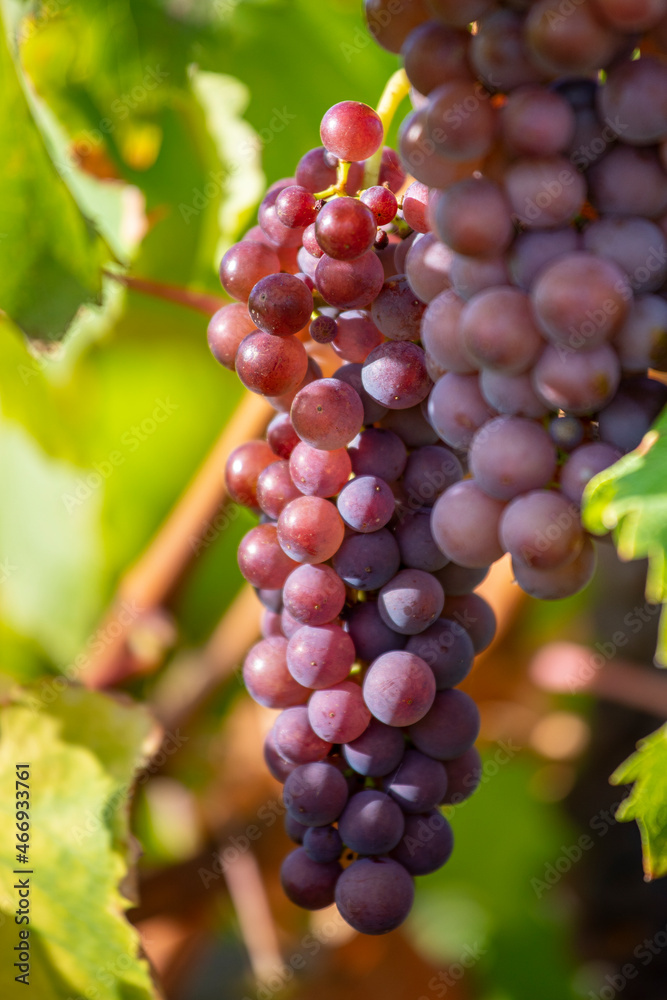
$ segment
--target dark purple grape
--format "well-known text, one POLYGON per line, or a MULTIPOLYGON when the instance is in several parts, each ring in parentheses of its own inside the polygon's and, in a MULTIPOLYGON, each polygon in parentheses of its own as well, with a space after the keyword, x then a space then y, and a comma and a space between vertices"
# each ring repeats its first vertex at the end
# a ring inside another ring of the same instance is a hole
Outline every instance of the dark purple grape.
POLYGON ((418 721, 409 727, 410 736, 416 748, 424 754, 439 760, 448 760, 461 755, 473 745, 478 735, 480 724, 479 712, 473 700, 465 693, 456 689, 450 689, 437 692, 431 709, 418 721))
POLYGON ((603 408, 613 397, 620 381, 620 367, 618 356, 608 343, 589 351, 566 352, 558 345, 550 344, 544 349, 532 373, 533 386, 537 394, 551 410, 561 409, 574 416, 581 416, 603 408))
POLYGON ((583 492, 588 482, 596 475, 612 465, 621 457, 623 452, 609 444, 601 442, 585 443, 573 450, 561 470, 560 483, 563 494, 576 505, 581 503, 583 492))
POLYGON ((556 452, 548 433, 538 424, 523 418, 500 416, 483 426, 476 434, 471 444, 469 455, 470 468, 478 487, 489 496, 499 500, 508 500, 530 490, 543 488, 553 479, 556 469, 556 452))
POLYGON ((272 731, 271 730, 265 739, 263 753, 265 762, 270 773, 279 782, 284 783, 289 774, 298 766, 296 763, 291 763, 281 756, 276 749, 272 731))
POLYGON ((400 553, 400 561, 407 567, 426 571, 432 573, 443 568, 449 560, 439 551, 432 534, 430 524, 430 511, 404 511, 398 520, 394 529, 394 533, 400 553))
POLYGON ((573 596, 589 584, 594 574, 596 565, 596 553, 594 544, 586 537, 580 553, 575 559, 553 569, 546 570, 534 569, 517 560, 511 562, 516 581, 523 590, 531 596, 544 600, 555 600, 573 596))
POLYGON ((417 448, 436 443, 438 439, 438 435, 424 416, 422 406, 418 405, 404 410, 387 410, 381 420, 381 427, 394 433, 410 448, 417 448))
POLYGON ((279 273, 263 278, 253 286, 248 301, 248 310, 252 319, 260 330, 280 337, 284 337, 297 333, 308 324, 313 308, 312 294, 306 285, 294 275, 279 273))
POLYGON ((362 402, 363 410, 363 425, 370 425, 384 418, 389 411, 369 395, 364 388, 362 382, 362 363, 348 363, 335 371, 333 377, 347 383, 356 391, 362 402))
POLYGON ((477 376, 449 372, 437 381, 429 397, 428 412, 431 424, 444 442, 455 448, 463 450, 469 446, 477 430, 495 415, 493 410, 481 394, 477 376))
POLYGON ((289 853, 281 865, 281 882, 283 890, 292 903, 305 909, 316 910, 330 905, 334 900, 336 883, 343 869, 338 862, 320 864, 310 859, 302 846, 289 853))
POLYGON ((475 256, 500 255, 508 248, 514 235, 514 228, 509 204, 501 188, 491 180, 473 177, 456 183, 440 194, 435 202, 434 219, 434 228, 441 241, 457 253, 475 256))
POLYGON ((667 111, 665 107, 664 96, 667 86, 667 67, 657 58, 643 54, 640 60, 627 60, 620 62, 610 70, 604 86, 600 87, 598 93, 598 109, 601 117, 614 128, 616 122, 620 138, 625 142, 632 145, 644 146, 659 142, 667 132, 667 111))
POLYGON ((407 641, 407 637, 399 634, 385 624, 379 613, 376 602, 368 601, 356 605, 350 610, 348 620, 348 628, 355 645, 358 659, 370 662, 385 653, 402 648, 407 641))
POLYGON ((298 684, 310 689, 323 689, 339 683, 347 678, 355 659, 355 648, 351 638, 338 624, 327 624, 317 627, 303 626, 294 633, 285 648, 285 667, 298 684))
POLYGON ((326 378, 317 380, 298 392, 293 402, 290 414, 292 423, 300 438, 312 447, 329 451, 344 447, 354 438, 361 428, 364 419, 363 404, 357 392, 348 384, 338 378, 326 378))
POLYGON ((554 444, 559 448, 565 451, 571 451, 582 443, 584 435, 584 427, 582 423, 578 418, 571 416, 564 415, 555 417, 550 421, 549 428, 549 433, 554 444))
POLYGON ((391 483, 398 479, 404 471, 408 456, 406 448, 400 437, 391 431, 370 427, 360 433, 348 446, 348 452, 353 470, 357 476, 369 475, 378 477, 386 482, 391 483))
POLYGON ((323 761, 304 764, 293 771, 286 780, 283 792, 283 800, 290 814, 301 823, 310 827, 325 826, 337 820, 344 808, 348 797, 347 785, 343 774, 336 768, 323 761))
POLYGON ((606 66, 618 49, 620 40, 618 35, 599 19, 592 4, 583 5, 568 11, 568 16, 563 18, 559 8, 559 0, 538 0, 529 11, 525 26, 525 36, 534 64, 543 71, 555 75, 582 75, 606 66))
POLYGON ((403 837, 397 846, 391 853, 391 857, 398 862, 413 876, 427 875, 441 868, 448 860, 452 852, 454 839, 450 824, 436 808, 424 814, 407 815, 405 819, 405 829, 403 837))
POLYGON ((466 677, 473 665, 475 651, 470 637, 462 625, 450 619, 440 618, 421 634, 410 637, 406 646, 406 651, 418 656, 428 664, 433 672, 437 690, 443 690, 457 686, 466 677))
POLYGON ((337 829, 330 825, 317 827, 306 827, 303 837, 303 846, 309 858, 319 864, 327 864, 338 861, 343 849, 343 842, 337 829))
POLYGON ((263 243, 247 240, 235 244, 225 253, 220 265, 220 280, 225 290, 230 296, 243 302, 247 302, 252 289, 261 279, 280 271, 280 261, 276 251, 263 243))
POLYGON ((393 536, 385 528, 368 534, 351 533, 345 538, 333 559, 333 565, 336 572, 348 586, 358 590, 367 591, 377 590, 394 577, 400 566, 399 548, 393 536))
POLYGON ((409 3, 397 5, 395 0, 364 0, 364 11, 368 30, 378 44, 389 51, 395 53, 399 53, 407 37, 414 28, 431 16, 425 0, 413 0, 409 3))
POLYGON ((296 821, 289 813, 285 812, 284 821, 285 830, 289 838, 294 842, 300 845, 302 844, 306 833, 309 829, 318 829, 316 828, 310 828, 296 821))
POLYGON ((496 628, 496 619, 494 611, 482 597, 474 593, 447 597, 443 611, 444 617, 451 619, 463 627, 469 634, 476 654, 483 652, 490 644, 495 636, 496 628))
POLYGON ((435 504, 432 514, 431 528, 438 547, 449 559, 467 568, 485 568, 504 554, 498 538, 498 526, 505 504, 485 494, 473 480, 464 480, 447 489, 435 504))
POLYGON ((473 747, 458 757, 447 761, 445 766, 448 777, 448 785, 447 792, 441 804, 457 805, 471 796, 479 785, 483 774, 482 760, 477 749, 473 747))
POLYGON ((463 474, 461 464, 457 458, 448 448, 438 445, 430 445, 412 451, 408 459, 403 478, 403 483, 408 505, 412 510, 432 507, 440 496, 451 486, 460 480, 463 474))
POLYGON ((406 651, 395 650, 382 655, 372 663, 365 676, 363 688, 364 698, 374 717, 387 725, 401 727, 408 726, 424 717, 433 703, 436 691, 433 673, 428 665, 417 656, 406 651))
POLYGON ((429 20, 415 28, 406 39, 402 49, 405 70, 412 85, 420 94, 427 95, 438 86, 447 81, 468 76, 470 72, 467 61, 470 36, 466 31, 449 27, 435 21, 429 20))
POLYGON ((667 403, 667 386, 657 380, 642 376, 623 380, 613 400, 597 415, 600 439, 623 452, 628 452, 637 447, 667 403))
POLYGON ((380 791, 368 789, 355 794, 348 802, 340 818, 339 825, 340 835, 347 848, 361 855, 382 855, 393 849, 401 839, 405 826, 403 814, 398 804, 388 795, 380 791))
POLYGON ((332 317, 324 315, 320 315, 311 321, 309 328, 309 334, 314 341, 320 344, 332 343, 338 331, 338 326, 336 322, 332 317))
POLYGON ((362 735, 350 743, 343 745, 342 752, 348 764, 360 775, 375 777, 382 776, 394 770, 399 764, 404 752, 405 746, 403 735, 398 728, 384 724, 375 718, 371 718, 369 725, 362 735))
MULTIPOLYGON (((301 624, 317 626, 333 621, 340 613, 345 603, 345 586, 334 570, 325 565, 302 565, 293 571, 285 581, 283 593, 285 610, 301 624)), ((284 632, 288 634, 283 624, 284 632)))
POLYGON ((431 92, 427 108, 426 121, 428 133, 441 153, 456 161, 467 161, 484 156, 492 149, 496 130, 496 113, 490 102, 490 94, 476 81, 460 79, 443 83, 431 92), (460 113, 462 108, 472 108, 465 117, 460 113), (451 127, 454 120, 457 127, 451 127))
POLYGON ((375 935, 386 933, 400 926, 409 914, 414 898, 414 886, 412 878, 400 864, 387 857, 360 858, 347 867, 336 883, 335 900, 339 911, 344 920, 360 933, 375 935))
POLYGON ((385 623, 401 634, 412 635, 423 631, 438 618, 443 608, 444 600, 444 593, 440 584, 431 574, 415 569, 406 569, 401 571, 388 583, 382 588, 378 596, 378 609, 385 623))
POLYGON ((488 574, 490 566, 470 568, 461 566, 454 562, 450 562, 441 570, 435 573, 447 596, 459 596, 469 594, 479 586, 488 574))
POLYGON ((384 527, 394 514, 395 505, 394 496, 389 486, 382 480, 374 476, 356 476, 344 487, 338 498, 338 510, 346 524, 358 532, 367 533, 376 531, 384 527))
POLYGON ((439 804, 447 791, 447 774, 443 764, 413 749, 407 749, 400 763, 394 772, 386 776, 383 782, 384 789, 398 804, 405 813, 423 813, 439 804))

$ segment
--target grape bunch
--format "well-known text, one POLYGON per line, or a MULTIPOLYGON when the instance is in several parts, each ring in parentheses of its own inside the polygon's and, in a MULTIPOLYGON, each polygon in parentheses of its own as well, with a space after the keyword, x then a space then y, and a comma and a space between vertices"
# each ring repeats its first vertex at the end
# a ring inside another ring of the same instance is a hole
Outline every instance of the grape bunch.
POLYGON ((398 154, 383 143, 389 115, 348 99, 328 109, 320 125, 321 144, 300 158, 294 176, 272 184, 260 205, 257 224, 223 256, 219 277, 232 302, 212 317, 207 336, 213 356, 276 409, 264 439, 242 443, 227 460, 229 497, 260 515, 239 546, 239 566, 264 607, 261 640, 248 653, 242 672, 251 697, 279 713, 265 742, 266 766, 283 785, 287 832, 297 846, 282 864, 282 885, 291 901, 309 910, 336 904, 343 918, 360 933, 381 934, 401 925, 412 905, 415 878, 445 865, 454 846, 450 824, 438 807, 464 801, 481 781, 478 708, 459 686, 496 632, 493 611, 476 591, 494 561, 509 552, 516 581, 529 595, 550 600, 575 594, 592 579, 596 547, 581 525, 580 504, 587 481, 638 445, 667 400, 667 387, 650 373, 667 369, 667 0, 582 0, 578 3, 472 0, 365 0, 368 27, 380 45, 403 56, 402 80, 414 107, 400 128, 398 154))

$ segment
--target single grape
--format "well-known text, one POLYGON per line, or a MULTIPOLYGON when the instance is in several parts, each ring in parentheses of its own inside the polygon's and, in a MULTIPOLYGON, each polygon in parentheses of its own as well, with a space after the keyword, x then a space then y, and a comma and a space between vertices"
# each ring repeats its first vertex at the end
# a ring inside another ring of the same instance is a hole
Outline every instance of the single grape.
POLYGON ((262 279, 253 286, 248 301, 248 310, 257 327, 267 333, 285 337, 298 332, 308 324, 313 307, 312 294, 304 283, 295 276, 281 273, 271 275, 262 279))
POLYGON ((276 524, 268 523, 256 526, 247 533, 239 545, 238 554, 239 567, 244 578, 254 586, 259 588, 274 589, 281 587, 297 564, 283 549, 279 544, 276 524))
POLYGON ((667 370, 667 303, 661 295, 638 295, 630 305, 625 320, 616 333, 613 340, 614 346, 618 354, 622 370, 628 373, 644 373, 649 367, 661 371, 667 370))
POLYGON ((509 252, 509 266, 513 283, 524 291, 529 291, 535 281, 547 266, 564 255, 573 253, 581 248, 581 240, 579 235, 572 227, 543 230, 531 230, 518 234, 509 252))
POLYGON ((282 588, 272 589, 262 589, 260 588, 255 590, 257 596, 264 608, 270 611, 278 613, 282 610, 282 588))
POLYGON ((501 112, 501 130, 503 140, 508 150, 514 155, 552 156, 565 151, 569 148, 574 137, 576 124, 574 111, 568 101, 557 92, 534 86, 519 88, 508 95, 507 101, 501 112))
POLYGON ((348 446, 347 452, 351 461, 352 469, 357 476, 376 476, 390 483, 398 479, 404 471, 408 457, 405 445, 399 436, 391 431, 370 427, 362 431, 348 446))
POLYGON ((376 43, 391 52, 399 53, 401 48, 410 32, 430 16, 429 10, 425 0, 413 0, 409 3, 398 5, 390 0, 364 0, 364 12, 367 26, 376 43))
POLYGON ((423 753, 438 760, 449 760, 459 756, 471 748, 477 737, 480 725, 479 711, 473 700, 465 693, 456 689, 437 691, 431 709, 420 720, 410 726, 409 733, 415 747, 423 753))
POLYGON ((586 537, 580 553, 574 560, 551 570, 541 570, 526 566, 523 562, 512 560, 512 566, 516 581, 523 590, 531 596, 544 600, 556 600, 572 596, 586 587, 593 577, 596 565, 596 556, 594 544, 586 537))
POLYGON ((230 498, 236 503, 251 508, 258 508, 257 493, 257 480, 262 470, 275 461, 276 455, 265 441, 253 440, 240 445, 232 452, 227 460, 225 468, 225 481, 230 498))
POLYGON ((602 408, 613 398, 620 380, 620 366, 617 355, 608 344, 604 344, 590 351, 566 353, 559 345, 549 345, 544 349, 533 371, 533 386, 537 394, 551 410, 561 409, 570 414, 580 416, 602 408))
POLYGON ((318 214, 315 228, 317 240, 324 253, 335 260, 350 261, 356 260, 371 249, 376 236, 377 224, 371 210, 359 200, 348 197, 339 197, 327 202, 318 214))
POLYGON ((276 719, 271 732, 272 745, 277 754, 289 763, 299 765, 321 761, 326 757, 332 745, 315 734, 308 719, 308 710, 306 706, 296 706, 285 709, 276 719))
POLYGON ((493 370, 509 375, 518 375, 531 368, 541 353, 544 343, 538 327, 530 298, 522 291, 509 287, 488 288, 472 297, 463 310, 460 319, 460 333, 466 352, 481 368, 493 370))
POLYGON ((350 454, 343 448, 328 451, 315 448, 304 442, 299 442, 290 455, 289 468, 291 476, 297 490, 306 495, 312 495, 324 498, 337 495, 348 480, 352 470, 350 454))
POLYGON ((346 761, 360 775, 376 777, 387 774, 395 769, 403 756, 405 744, 401 731, 393 726, 389 726, 372 717, 365 732, 355 740, 342 746, 342 751, 346 761))
POLYGON ((523 35, 524 17, 504 7, 480 18, 475 35, 470 40, 470 58, 471 66, 490 91, 499 91, 510 92, 519 86, 540 81, 541 75, 530 58, 530 52, 523 35))
POLYGON ((405 71, 411 83, 419 93, 426 95, 443 83, 468 76, 470 72, 467 61, 470 37, 468 32, 441 24, 429 20, 418 26, 407 36, 402 49, 405 71))
POLYGON ((315 381, 297 393, 291 408, 291 417, 292 423, 300 438, 314 448, 331 451, 344 447, 354 438, 361 428, 364 416, 362 402, 358 394, 351 386, 337 378, 328 378, 315 381))
POLYGON ((560 0, 539 0, 531 8, 526 19, 525 34, 534 64, 544 72, 555 75, 584 75, 607 65, 618 50, 620 43, 619 36, 594 15, 593 4, 585 4, 569 10, 564 18, 559 7, 560 0))
POLYGON ((423 350, 415 344, 401 341, 382 344, 368 355, 362 369, 362 382, 365 389, 373 399, 390 409, 406 409, 415 406, 428 396, 432 384, 426 370, 423 350))
POLYGON ((335 506, 328 500, 315 496, 301 496, 287 504, 281 513, 277 525, 277 538, 284 552, 296 562, 313 564, 327 561, 337 551, 344 537, 344 527, 343 522, 335 506))
POLYGON ((395 433, 408 448, 420 447, 437 442, 438 436, 424 416, 423 407, 418 405, 404 410, 387 410, 381 420, 381 428, 395 433))
POLYGON ((564 415, 555 417, 549 423, 549 433, 553 442, 555 443, 557 447, 565 451, 571 451, 582 443, 584 435, 584 426, 578 418, 571 416, 564 415))
POLYGON ((405 261, 405 273, 411 288, 417 297, 424 303, 430 303, 436 296, 450 287, 450 273, 453 257, 451 250, 434 235, 429 233, 418 235, 408 250, 405 261))
POLYGON ((401 560, 398 544, 392 535, 385 528, 368 534, 349 533, 333 558, 333 565, 336 572, 347 585, 357 590, 368 591, 379 589, 398 573, 401 560))
POLYGON ((313 357, 309 356, 307 370, 303 380, 297 387, 284 394, 266 398, 273 408, 281 412, 288 413, 297 394, 301 389, 322 377, 322 371, 319 365, 313 357))
POLYGON ((438 500, 433 508, 431 524, 433 535, 440 550, 450 559, 467 568, 477 568, 486 567, 501 557, 503 553, 498 537, 498 525, 505 504, 483 492, 474 480, 465 480, 450 487, 438 500))
POLYGON ((549 157, 526 157, 515 160, 505 174, 505 188, 515 220, 528 229, 538 229, 559 227, 573 220, 580 212, 586 197, 586 181, 563 156, 549 157))
POLYGON ((492 148, 496 131, 496 114, 490 102, 490 93, 476 81, 456 80, 442 84, 430 93, 426 117, 428 134, 440 152, 456 161, 467 161, 486 155, 492 148))
POLYGON ((387 186, 391 191, 395 193, 400 191, 404 184, 406 175, 402 167, 398 156, 394 149, 387 146, 383 147, 378 181, 378 185, 387 186))
POLYGON ((453 0, 428 0, 428 5, 434 16, 444 24, 463 28, 471 22, 476 21, 493 9, 493 0, 453 0))
POLYGON ((496 414, 480 393, 478 377, 474 375, 463 375, 448 371, 435 385, 429 397, 428 413, 431 424, 443 441, 452 447, 463 450, 469 446, 476 431, 496 414))
MULTIPOLYGON (((417 569, 432 573, 443 568, 448 560, 439 550, 432 535, 430 523, 430 511, 405 511, 396 524, 394 533, 400 552, 400 561, 405 567, 417 569)), ((387 577, 383 584, 391 578, 387 577)))
POLYGON ((374 251, 370 250, 353 261, 337 260, 325 253, 319 261, 314 275, 317 289, 326 302, 339 309, 352 309, 365 308, 375 299, 384 282, 384 271, 381 263, 374 251))
MULTIPOLYGON (((293 571, 285 581, 283 594, 285 610, 302 625, 322 625, 332 621, 340 614, 345 602, 345 585, 332 568, 325 565, 302 565, 293 571)), ((283 625, 285 636, 289 634, 283 625)))
POLYGON ((642 54, 642 59, 622 61, 610 69, 604 85, 598 91, 598 110, 600 115, 619 135, 625 143, 641 146, 654 144, 664 138, 667 131, 667 109, 664 98, 667 87, 667 67, 656 57, 642 54))
POLYGON ((363 425, 370 425, 387 416, 388 410, 371 397, 363 387, 362 378, 362 363, 348 363, 335 371, 333 377, 350 385, 358 395, 362 402, 363 410, 363 425))
POLYGON ((280 874, 282 889, 289 900, 297 906, 309 910, 318 910, 330 905, 334 901, 336 884, 343 869, 337 861, 322 865, 309 858, 304 848, 299 846, 287 856, 282 863, 280 874))
POLYGON ((280 709, 304 703, 308 697, 308 689, 297 682, 287 667, 287 640, 279 636, 269 639, 265 639, 254 645, 246 656, 243 667, 243 679, 249 693, 256 702, 269 708, 280 709))
POLYGON ((382 480, 374 476, 356 476, 344 487, 338 498, 338 510, 345 523, 357 531, 365 533, 376 531, 385 526, 394 514, 395 503, 393 494, 389 486, 382 480))
POLYGON ((389 855, 401 864, 413 876, 430 874, 443 866, 451 855, 453 848, 453 834, 450 824, 436 808, 422 814, 406 815, 404 835, 395 849, 389 855))
POLYGON ((589 168, 587 175, 591 201, 600 213, 643 216, 653 218, 660 216, 667 210, 667 176, 660 163, 657 153, 653 148, 635 147, 619 144, 611 149, 596 163, 589 168))
POLYGON ((413 749, 407 749, 400 763, 395 771, 385 777, 383 784, 384 789, 398 804, 405 813, 422 813, 438 805, 446 793, 447 785, 447 774, 443 764, 413 749))
POLYGON ((457 805, 464 801, 472 795, 479 785, 483 775, 483 767, 480 755, 477 748, 473 747, 458 757, 447 761, 445 766, 448 777, 448 790, 441 804, 457 805))
POLYGON ((402 837, 405 824, 403 814, 398 804, 388 795, 378 790, 366 789, 353 796, 348 802, 339 820, 339 829, 341 837, 348 849, 363 855, 382 855, 396 847, 402 837))
POLYGON ((423 631, 439 617, 444 605, 444 593, 440 584, 430 573, 415 569, 403 569, 380 590, 378 597, 378 608, 381 616, 387 625, 402 634, 412 635, 423 631))
POLYGON ((445 618, 440 618, 422 633, 410 637, 406 646, 406 651, 415 654, 427 663, 433 672, 436 683, 436 689, 440 690, 456 686, 466 677, 472 667, 475 653, 472 641, 466 631, 458 622, 445 618))
POLYGON ((309 829, 320 829, 318 828, 309 828, 295 820, 289 813, 285 813, 284 818, 284 823, 285 831, 290 839, 295 843, 299 845, 303 844, 304 836, 309 829))
POLYGON ((554 478, 556 467, 556 452, 547 432, 537 423, 518 417, 500 416, 483 426, 476 434, 471 443, 469 455, 470 468, 479 489, 498 500, 508 500, 530 490, 544 487, 554 478))
POLYGON ((302 626, 293 634, 285 648, 285 664, 291 676, 304 688, 317 689, 330 687, 346 679, 355 659, 355 649, 351 638, 338 624, 326 624, 318 627, 302 626))
POLYGON ((622 380, 614 399, 597 415, 600 440, 624 452, 631 451, 638 446, 667 403, 667 386, 657 380, 642 376, 622 380))
POLYGON ((667 5, 664 0, 637 0, 631 4, 624 0, 594 0, 594 7, 597 14, 614 28, 622 32, 633 32, 649 30, 657 25, 667 14, 667 5))
POLYGON ((463 472, 460 461, 449 449, 439 445, 428 445, 412 451, 408 459, 404 473, 403 482, 407 505, 413 510, 432 507, 438 498, 447 489, 462 478, 463 472))
POLYGON ((317 216, 316 200, 312 192, 304 187, 297 185, 293 185, 282 190, 278 196, 275 204, 277 217, 287 228, 303 228, 313 223, 317 216))
POLYGON ((376 185, 368 188, 362 192, 360 199, 370 210, 374 217, 377 226, 383 226, 388 224, 393 221, 396 215, 398 208, 397 200, 393 192, 384 186, 376 185))
POLYGON ((243 302, 247 302, 252 289, 257 282, 266 277, 280 271, 280 260, 275 250, 263 243, 247 240, 233 245, 223 256, 220 266, 220 280, 225 290, 230 296, 243 302))
POLYGON ((336 884, 335 899, 337 907, 344 920, 356 930, 365 934, 374 935, 386 933, 400 926, 409 914, 414 898, 414 885, 411 877, 399 863, 387 857, 359 858, 345 869, 336 884))
POLYGON ((325 315, 319 315, 310 322, 309 331, 311 337, 316 343, 323 344, 331 343, 337 335, 338 327, 336 320, 329 316, 325 315))
POLYGON ((305 828, 303 838, 304 849, 309 858, 319 864, 327 864, 338 861, 343 850, 343 843, 337 829, 330 825, 325 826, 305 828))
POLYGON ((325 826, 336 820, 344 809, 348 794, 347 784, 344 777, 339 770, 322 761, 307 763, 296 768, 288 777, 284 785, 283 800, 290 814, 301 823, 310 827, 325 826))
POLYGON ((446 189, 449 185, 470 175, 478 166, 479 160, 459 162, 451 159, 440 151, 429 133, 427 126, 427 107, 425 106, 408 115, 399 129, 398 139, 401 161, 412 176, 425 185, 446 189))
POLYGON ((356 605, 350 609, 347 625, 350 634, 353 640, 358 658, 365 661, 370 662, 385 653, 402 649, 407 640, 406 636, 400 635, 386 625, 379 613, 377 603, 373 601, 367 601, 356 605))
POLYGON ((371 313, 374 323, 384 336, 393 341, 403 341, 418 340, 420 336, 420 322, 426 306, 414 293, 405 275, 395 275, 386 281, 371 308, 371 313))
POLYGON ((263 513, 274 519, 278 518, 286 504, 300 495, 299 491, 294 484, 290 475, 290 464, 285 460, 274 462, 263 470, 258 478, 257 487, 257 497, 259 506, 263 513))
POLYGON ((581 526, 578 507, 561 494, 544 490, 536 490, 515 498, 504 511, 500 523, 500 539, 504 548, 513 558, 532 568, 547 570, 554 569, 571 562, 577 557, 583 548, 585 536, 581 526))
POLYGON ((488 288, 509 284, 510 280, 506 256, 499 256, 481 257, 458 254, 452 254, 450 270, 449 274, 452 292, 465 301, 469 301, 472 297, 488 288))
MULTIPOLYGON (((586 229, 583 236, 585 250, 614 262, 624 274, 632 290, 636 293, 651 292, 660 289, 667 278, 667 240, 660 227, 650 220, 634 216, 607 216, 596 221, 586 229)), ((627 300, 631 297, 629 289, 624 289, 627 300)))
POLYGON ((501 188, 496 184, 486 179, 473 177, 453 185, 437 198, 434 216, 434 227, 440 239, 456 253, 468 255, 500 255, 506 250, 513 238, 514 231, 509 204, 501 188))
POLYGON ((320 136, 326 149, 342 160, 349 161, 357 161, 364 160, 373 155, 381 146, 384 134, 382 122, 378 114, 367 105, 354 101, 343 101, 330 108, 323 117, 320 129, 320 136))
POLYGON ((272 776, 279 782, 284 783, 289 774, 294 770, 297 764, 289 762, 280 755, 276 749, 272 729, 265 738, 263 749, 263 756, 268 769, 272 776))
POLYGON ((546 415, 548 411, 548 407, 537 395, 534 389, 530 372, 517 375, 510 375, 499 371, 487 369, 480 373, 479 380, 479 388, 484 401, 495 411, 502 414, 533 418, 540 418, 546 415))
POLYGON ((476 364, 468 353, 462 340, 460 326, 461 315, 466 302, 451 290, 446 290, 432 300, 423 315, 421 330, 421 338, 424 349, 446 370, 462 374, 468 374, 476 371, 476 364))
POLYGON ((446 602, 449 597, 469 594, 481 584, 488 574, 490 567, 467 568, 453 562, 449 562, 444 568, 438 571, 436 575, 446 594, 446 602))
POLYGON ((256 331, 246 336, 240 345, 236 357, 235 365, 237 374, 243 385, 251 391, 269 397, 276 397, 297 389, 301 384, 308 370, 308 357, 302 343, 296 337, 277 337, 266 332, 256 331))
POLYGON ((318 147, 308 151, 300 160, 297 166, 295 175, 296 183, 311 193, 316 193, 324 191, 336 183, 337 175, 337 158, 330 153, 323 147, 318 147))
POLYGON ((428 664, 412 653, 401 650, 393 650, 378 657, 370 666, 364 679, 363 690, 364 699, 374 717, 389 726, 403 727, 411 724, 424 716, 433 703, 436 689, 434 676, 428 664))
POLYGON ((246 307, 240 302, 224 306, 215 313, 209 322, 207 334, 208 345, 213 355, 219 363, 230 370, 234 370, 237 351, 244 338, 255 330, 255 325, 249 316, 246 307))
POLYGON ((427 213, 430 193, 427 185, 416 179, 407 189, 402 199, 402 210, 405 221, 412 229, 420 233, 427 233, 431 227, 427 217, 427 213))
POLYGON ((368 726, 371 714, 364 700, 361 687, 352 681, 346 680, 324 689, 317 690, 311 695, 308 705, 308 714, 311 726, 318 736, 332 743, 347 743, 359 737, 368 726))
POLYGON ((447 596, 443 612, 443 616, 451 619, 466 629, 471 638, 476 655, 482 652, 492 643, 496 630, 496 618, 493 609, 481 596, 475 593, 471 593, 459 596, 447 596))
POLYGON ((283 606, 281 613, 281 628, 284 636, 289 640, 302 625, 303 623, 297 619, 283 606))
POLYGON ((333 349, 338 356, 351 363, 363 363, 370 352, 382 343, 383 339, 382 335, 366 311, 358 310, 347 310, 339 314, 337 318, 337 330, 336 335, 332 343, 333 349))

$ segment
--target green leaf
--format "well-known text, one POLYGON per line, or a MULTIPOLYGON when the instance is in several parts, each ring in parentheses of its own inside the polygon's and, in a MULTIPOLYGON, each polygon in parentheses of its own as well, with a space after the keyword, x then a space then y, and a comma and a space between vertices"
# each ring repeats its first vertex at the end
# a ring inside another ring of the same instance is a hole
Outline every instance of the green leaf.
MULTIPOLYGON (((647 600, 652 603, 664 603, 667 599, 667 453, 667 410, 665 410, 638 448, 592 479, 585 490, 582 514, 583 525, 592 533, 603 534, 614 529, 617 550, 621 560, 632 560, 648 557, 649 563, 646 590, 647 600)), ((663 609, 655 661, 667 667, 667 617, 663 609)))
POLYGON ((617 812, 617 819, 624 821, 637 820, 642 840, 645 877, 649 880, 667 874, 667 724, 638 743, 636 752, 617 768, 611 778, 613 784, 634 784, 629 797, 623 801, 617 812))
POLYGON ((53 165, 29 108, 18 72, 8 46, 5 27, 0 12, 0 91, 4 100, 0 122, 0 148, 4 149, 0 167, 0 303, 3 309, 29 337, 47 341, 62 338, 82 303, 101 301, 101 268, 110 255, 104 242, 80 211, 66 184, 53 165))
MULTIPOLYGON (((82 996, 105 1000, 149 1000, 155 996, 146 962, 138 957, 139 937, 123 914, 131 903, 118 887, 128 874, 130 850, 128 815, 133 779, 138 768, 145 764, 156 734, 153 720, 143 707, 99 693, 92 693, 55 679, 49 687, 20 689, 4 710, 0 732, 0 780, 5 791, 0 812, 0 909, 4 915, 0 929, 0 946, 7 957, 19 942, 19 929, 28 929, 31 958, 30 987, 39 1000, 58 1000, 82 996), (16 821, 13 790, 18 762, 30 764, 30 851, 25 866, 16 860, 16 821), (30 878, 30 924, 19 926, 13 921, 19 897, 15 883, 22 878, 30 878), (33 875, 15 875, 14 869, 31 870, 33 875)), ((8 959, 0 972, 0 994, 9 998, 22 996, 22 984, 13 981, 18 972, 8 959)))

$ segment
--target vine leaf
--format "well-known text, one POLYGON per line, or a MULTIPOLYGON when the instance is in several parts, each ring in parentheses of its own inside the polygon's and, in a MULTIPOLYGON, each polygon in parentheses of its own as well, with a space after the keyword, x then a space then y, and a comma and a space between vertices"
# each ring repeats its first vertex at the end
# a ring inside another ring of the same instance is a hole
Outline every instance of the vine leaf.
MULTIPOLYGON (((3 710, 0 732, 0 785, 4 790, 0 815, 0 947, 5 955, 12 955, 21 929, 30 929, 30 984, 39 1000, 64 1000, 69 997, 94 997, 98 1000, 153 1000, 155 993, 146 961, 138 956, 139 936, 123 915, 130 903, 126 895, 130 861, 135 852, 129 831, 129 802, 137 769, 146 764, 159 732, 147 709, 134 703, 67 685, 60 677, 37 686, 16 690, 3 710), (18 861, 15 799, 16 765, 29 763, 30 845, 27 865, 18 861), (18 926, 14 920, 19 898, 17 879, 30 878, 30 924, 18 926), (13 874, 15 868, 34 872, 30 876, 13 874)), ((10 998, 21 995, 11 959, 0 968, 0 995, 10 998)))
MULTIPOLYGON (((647 601, 657 604, 667 602, 667 410, 665 410, 638 448, 592 479, 585 490, 582 517, 584 526, 593 533, 602 534, 614 529, 617 551, 622 561, 648 557, 649 563, 646 588, 647 601)), ((667 667, 667 616, 663 610, 660 623, 656 662, 667 667)))
POLYGON ((618 767, 610 779, 613 784, 634 784, 629 796, 621 804, 617 812, 617 819, 621 821, 637 820, 642 840, 645 877, 649 880, 667 874, 667 724, 638 743, 638 750, 618 767))

